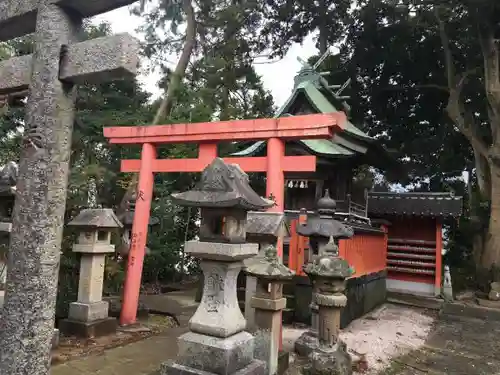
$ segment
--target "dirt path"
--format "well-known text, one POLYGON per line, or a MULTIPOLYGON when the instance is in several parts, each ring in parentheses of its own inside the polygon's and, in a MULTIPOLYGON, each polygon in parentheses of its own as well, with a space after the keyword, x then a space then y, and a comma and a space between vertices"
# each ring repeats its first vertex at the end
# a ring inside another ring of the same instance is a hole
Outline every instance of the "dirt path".
POLYGON ((185 291, 153 296, 145 296, 145 303, 153 310, 175 316, 180 327, 169 329, 158 335, 120 347, 107 350, 100 354, 87 356, 58 365, 52 366, 51 375, 148 375, 156 374, 162 363, 176 358, 178 350, 177 345, 177 337, 188 331, 187 325, 189 320, 196 308, 197 304, 193 302, 192 291, 185 291))
POLYGON ((426 343, 423 347, 404 356, 393 360, 390 368, 382 371, 380 375, 413 375, 418 374, 441 375, 493 375, 500 374, 500 339, 500 321, 453 315, 442 315, 438 321, 435 328, 426 343))

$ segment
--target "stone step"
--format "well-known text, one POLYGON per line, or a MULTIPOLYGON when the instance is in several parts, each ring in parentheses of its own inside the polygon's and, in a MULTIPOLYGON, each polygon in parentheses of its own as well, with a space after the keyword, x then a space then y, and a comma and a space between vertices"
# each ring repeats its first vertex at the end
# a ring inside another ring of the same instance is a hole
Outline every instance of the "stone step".
POLYGON ((389 291, 387 294, 387 301, 390 303, 401 305, 418 307, 428 309, 435 310, 439 311, 443 306, 444 300, 436 297, 411 294, 407 293, 391 292, 389 291))
POLYGON ((440 314, 446 316, 454 316, 459 317, 474 318, 483 320, 487 320, 500 321, 500 309, 484 307, 483 306, 467 305, 456 302, 444 304, 440 314))

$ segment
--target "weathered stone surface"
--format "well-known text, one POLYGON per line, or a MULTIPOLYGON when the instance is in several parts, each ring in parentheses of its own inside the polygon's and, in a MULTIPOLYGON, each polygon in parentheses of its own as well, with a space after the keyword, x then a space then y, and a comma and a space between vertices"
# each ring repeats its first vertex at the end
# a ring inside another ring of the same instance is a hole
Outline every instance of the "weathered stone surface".
POLYGON ((220 374, 231 374, 247 366, 253 361, 254 345, 254 337, 250 334, 246 332, 241 332, 235 335, 223 339, 199 334, 193 332, 189 332, 181 336, 178 341, 179 351, 176 363, 185 366, 204 371, 220 374))
POLYGON ((102 300, 102 296, 104 277, 105 255, 101 254, 93 254, 89 255, 85 254, 81 256, 80 265, 80 275, 79 280, 78 301, 82 303, 96 303, 102 300))
POLYGON ((104 319, 108 317, 108 310, 109 306, 108 302, 104 301, 100 301, 98 302, 90 303, 74 302, 70 304, 69 311, 69 317, 71 320, 85 322, 91 322, 104 319))
MULTIPOLYGON (((32 66, 32 83, 26 108, 26 124, 25 137, 26 143, 21 152, 16 198, 10 243, 5 303, 2 318, 2 333, 0 337, 0 372, 11 375, 32 374, 47 375, 49 367, 49 355, 53 330, 61 242, 64 220, 71 141, 71 131, 74 120, 74 90, 59 81, 59 58, 62 45, 74 42, 80 29, 81 22, 58 7, 41 3, 38 13, 37 28, 40 37, 35 38, 35 53, 37 57, 32 66), (25 348, 37 348, 37 353, 25 348), (28 139, 38 146, 33 147, 28 139), (23 319, 29 315, 29 320, 23 319)), ((16 7, 15 1, 3 1, 2 6, 16 7)), ((0 22, 0 36, 5 30, 5 24, 0 22)), ((0 12, 4 21, 6 13, 0 12)))
POLYGON ((352 368, 352 361, 350 355, 346 352, 345 343, 340 342, 333 347, 325 347, 321 346, 314 351, 310 356, 311 362, 311 373, 315 375, 350 375, 353 373, 352 368))
POLYGON ((189 322, 189 327, 191 331, 217 337, 228 337, 242 331, 246 328, 246 321, 240 310, 238 303, 236 289, 236 280, 239 273, 242 268, 242 262, 232 263, 227 263, 207 261, 202 261, 201 265, 204 275, 204 289, 201 302, 197 310, 189 322))
POLYGON ((488 295, 488 299, 492 301, 500 301, 500 282, 492 282, 490 285, 490 291, 488 295))
MULTIPOLYGON (((36 22, 39 4, 39 0, 16 0, 14 1, 4 1, 0 2, 0 42, 29 34, 35 31, 36 22)), ((45 0, 44 2, 48 4, 56 4, 70 9, 81 17, 89 17, 134 3, 137 0, 88 0, 84 1, 80 0, 45 0)))
POLYGON ((267 310, 272 311, 278 311, 283 310, 286 306, 286 298, 281 298, 276 300, 272 300, 264 298, 253 297, 251 306, 255 309, 267 310))
POLYGON ((299 355, 304 357, 308 357, 311 353, 319 347, 319 341, 316 333, 311 331, 307 331, 298 338, 295 343, 295 352, 299 355))
MULTIPOLYGON (((85 209, 80 212, 73 220, 68 223, 68 226, 84 228, 90 228, 95 229, 102 228, 107 229, 122 228, 123 224, 119 220, 115 214, 111 209, 102 209, 85 209)), ((86 63, 81 57, 80 64, 82 64, 82 68, 88 68, 86 63)), ((93 42, 93 40, 85 43, 93 42)), ((91 52, 87 51, 89 53, 91 52)))
POLYGON ((193 190, 181 193, 172 194, 172 199, 178 204, 182 206, 207 207, 214 208, 218 207, 225 208, 237 208, 247 210, 262 210, 273 206, 274 202, 261 197, 250 187, 248 175, 236 164, 227 164, 220 158, 215 158, 203 171, 200 181, 193 190))
POLYGON ((253 332, 255 337, 255 345, 254 358, 264 361, 266 363, 267 373, 273 375, 278 372, 279 350, 282 332, 281 331, 281 315, 280 311, 273 311, 256 309, 256 330, 253 332))
POLYGON ((332 307, 345 307, 347 303, 347 298, 346 296, 342 294, 336 295, 328 295, 319 293, 315 293, 314 298, 315 301, 317 305, 327 306, 332 307))
POLYGON ((452 301, 453 299, 453 291, 451 279, 451 275, 449 266, 446 265, 444 268, 443 287, 442 293, 445 300, 448 301, 452 301))
POLYGON ((2 333, 0 337, 0 372, 11 375, 32 374, 43 375, 49 373, 50 363, 49 353, 52 339, 61 243, 64 219, 74 112, 75 90, 71 83, 61 81, 59 75, 63 46, 70 46, 78 42, 83 18, 124 5, 124 1, 65 0, 5 0, 0 2, 0 42, 36 31, 31 68, 31 79, 26 109, 25 126, 19 168, 19 175, 10 243, 5 302, 2 317, 2 333))
POLYGON ((252 306, 252 298, 254 295, 256 290, 257 280, 255 276, 246 275, 245 296, 245 307, 244 314, 247 324, 247 330, 253 330, 255 326, 255 310, 252 306))
MULTIPOLYGON (((114 36, 104 37, 74 44, 69 46, 61 63, 60 79, 74 84, 81 84, 94 83, 133 76, 137 73, 139 54, 139 44, 137 40, 127 33, 114 36)), ((23 91, 27 89, 31 80, 31 65, 33 61, 33 55, 19 56, 0 62, 0 94, 23 91)))
MULTIPOLYGON (((174 363, 172 364, 164 364, 161 369, 160 372, 161 375, 215 375, 214 373, 210 373, 174 363)), ((234 373, 234 375, 265 375, 265 364, 261 361, 255 360, 247 366, 240 370, 234 373)))
POLYGON ((239 244, 211 242, 202 242, 193 240, 186 242, 185 249, 186 253, 198 258, 222 261, 237 261, 247 259, 258 254, 258 244, 243 243, 239 244))
POLYGON ((275 242, 277 238, 285 235, 287 230, 285 223, 285 216, 283 213, 275 212, 248 212, 246 230, 248 242, 263 242, 260 240, 274 239, 275 242), (252 240, 248 239, 251 235, 252 240))
POLYGON ((93 245, 87 244, 76 244, 74 245, 73 246, 72 251, 77 253, 92 254, 96 254, 97 256, 100 254, 112 253, 115 252, 115 246, 110 244, 97 244, 93 245))
POLYGON ((116 332, 118 325, 117 319, 107 317, 107 318, 95 321, 89 322, 85 322, 77 321, 69 319, 62 320, 59 325, 62 332, 67 335, 80 337, 85 338, 91 338, 103 336, 112 334, 116 332))
POLYGON ((138 40, 129 34, 124 33, 112 36, 98 38, 69 46, 66 56, 62 62, 60 77, 61 80, 78 84, 98 83, 103 81, 116 79, 135 75, 139 64, 139 52, 140 48, 138 40))
POLYGON ((0 62, 0 94, 3 94, 25 90, 28 88, 31 77, 31 73, 32 55, 24 55, 26 56, 15 57, 0 62))
POLYGON ((306 223, 301 225, 297 226, 297 232, 299 235, 313 238, 328 238, 332 236, 336 239, 347 239, 353 237, 354 233, 353 229, 350 227, 345 225, 341 222, 333 219, 333 215, 335 214, 336 202, 330 198, 329 191, 327 188, 325 194, 317 203, 317 215, 309 215, 306 223))

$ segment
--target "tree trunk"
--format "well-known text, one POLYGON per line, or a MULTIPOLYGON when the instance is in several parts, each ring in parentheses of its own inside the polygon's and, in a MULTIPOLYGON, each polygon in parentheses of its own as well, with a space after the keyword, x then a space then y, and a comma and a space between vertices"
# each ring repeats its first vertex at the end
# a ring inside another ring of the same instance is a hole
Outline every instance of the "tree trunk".
POLYGON ((500 166, 498 166, 492 162, 490 164, 491 190, 491 205, 489 225, 485 240, 485 246, 481 261, 481 266, 490 270, 493 266, 500 267, 500 166))
POLYGON ((167 91, 164 98, 161 103, 153 121, 153 125, 157 125, 163 118, 169 116, 175 96, 176 91, 179 89, 187 68, 196 43, 196 22, 194 10, 190 0, 183 0, 183 10, 186 15, 186 38, 182 52, 177 65, 170 80, 167 91))
POLYGON ((320 57, 327 52, 328 48, 328 32, 327 27, 328 23, 327 16, 327 9, 326 0, 320 0, 319 5, 320 22, 319 29, 319 47, 320 57))
POLYGON ((476 175, 478 183, 479 190, 482 198, 483 199, 489 200, 491 196, 491 188, 490 167, 488 162, 475 147, 473 147, 474 153, 474 158, 476 171, 476 175))
MULTIPOLYGON (((183 0, 183 9, 186 15, 186 20, 187 24, 186 31, 186 38, 182 53, 175 69, 170 79, 167 91, 154 117, 152 125, 158 125, 164 118, 169 116, 175 96, 176 92, 179 88, 187 68, 196 43, 196 21, 194 9, 190 0, 183 0)), ((126 211, 127 203, 131 198, 137 189, 138 178, 138 174, 135 174, 130 182, 119 206, 117 214, 122 214, 126 211)))

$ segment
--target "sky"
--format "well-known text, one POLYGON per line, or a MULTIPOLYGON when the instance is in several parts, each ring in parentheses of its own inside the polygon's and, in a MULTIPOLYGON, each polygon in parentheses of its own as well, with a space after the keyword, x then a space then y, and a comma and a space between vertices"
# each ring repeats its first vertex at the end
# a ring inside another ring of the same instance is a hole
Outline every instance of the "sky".
MULTIPOLYGON (((264 86, 272 93, 276 104, 279 107, 286 101, 293 87, 293 78, 300 68, 302 66, 297 59, 297 56, 305 60, 319 52, 314 46, 313 35, 306 39, 302 45, 295 43, 290 49, 285 57, 281 60, 277 62, 261 64, 264 60, 259 60, 259 64, 255 64, 255 69, 262 78, 264 86)), ((141 18, 130 14, 130 8, 124 7, 119 9, 109 12, 94 18, 92 22, 97 23, 104 21, 110 22, 113 33, 120 33, 127 32, 141 39, 141 36, 135 32, 141 23, 141 18)), ((144 88, 157 97, 160 93, 156 86, 160 76, 156 72, 140 75, 140 80, 144 88)), ((176 62, 178 56, 172 56, 169 61, 176 62)))

